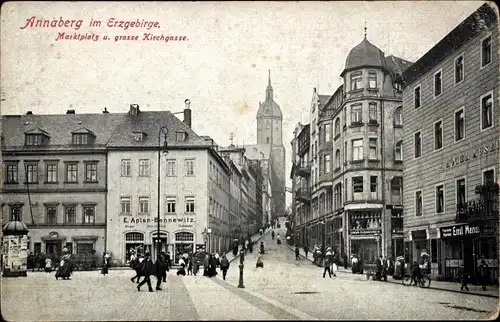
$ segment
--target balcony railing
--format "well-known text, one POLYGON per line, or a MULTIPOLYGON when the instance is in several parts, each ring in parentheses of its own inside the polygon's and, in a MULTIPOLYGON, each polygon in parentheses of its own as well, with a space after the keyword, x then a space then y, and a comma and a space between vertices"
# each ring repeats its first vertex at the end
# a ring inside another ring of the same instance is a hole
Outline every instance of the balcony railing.
POLYGON ((296 164, 296 174, 302 177, 306 177, 310 176, 311 170, 311 166, 309 162, 304 162, 296 164))
POLYGON ((310 189, 303 188, 299 188, 296 192, 296 199, 304 203, 310 203, 311 199, 311 193, 310 189))
POLYGON ((478 199, 480 200, 475 200, 466 202, 462 204, 457 204, 456 222, 465 222, 469 223, 473 222, 489 220, 494 219, 498 219, 499 213, 499 204, 498 200, 478 199))

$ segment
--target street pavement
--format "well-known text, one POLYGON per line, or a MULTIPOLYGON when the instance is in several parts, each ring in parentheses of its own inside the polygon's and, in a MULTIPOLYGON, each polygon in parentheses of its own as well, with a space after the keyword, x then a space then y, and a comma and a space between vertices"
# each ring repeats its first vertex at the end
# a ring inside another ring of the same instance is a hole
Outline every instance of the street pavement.
MULTIPOLYGON (((144 285, 138 293, 136 285, 129 280, 134 275, 132 270, 110 270, 110 274, 103 276, 99 271, 75 272, 71 280, 55 280, 54 273, 47 274, 42 272, 28 273, 28 277, 2 278, 1 293, 2 317, 10 321, 35 321, 46 320, 55 321, 110 320, 114 321, 133 320, 276 320, 355 319, 441 319, 452 320, 485 319, 493 317, 498 304, 498 299, 465 294, 401 286, 397 284, 371 281, 367 281, 364 276, 342 273, 333 278, 322 278, 322 269, 315 266, 308 260, 295 260, 295 256, 285 243, 278 246, 269 233, 262 237, 267 252, 262 257, 264 268, 255 268, 258 247, 254 247, 254 252, 245 256, 243 271, 245 288, 237 288, 239 280, 239 261, 232 261, 226 281, 222 280, 221 272, 214 278, 199 276, 176 276, 174 271, 170 272, 162 291, 148 292, 144 285)), ((286 233, 283 229, 278 230, 283 240, 286 233)), ((157 278, 152 277, 153 288, 157 278)))
MULTIPOLYGON (((494 286, 489 286, 484 291, 480 285, 468 284, 469 291, 465 291, 460 290, 460 283, 452 282, 431 280, 430 289, 434 289, 442 291, 454 292, 471 294, 481 296, 494 297, 499 298, 499 288, 494 286)), ((299 253, 302 258, 307 260, 313 263, 313 254, 309 251, 306 258, 303 248, 299 248, 299 253)), ((343 267, 338 267, 339 273, 345 273, 352 274, 352 270, 350 268, 346 269, 343 267)), ((401 280, 392 279, 392 277, 388 277, 388 282, 403 285, 401 280)), ((294 251, 295 247, 289 246, 290 251, 294 251)), ((364 274, 359 276, 365 276, 364 274)))

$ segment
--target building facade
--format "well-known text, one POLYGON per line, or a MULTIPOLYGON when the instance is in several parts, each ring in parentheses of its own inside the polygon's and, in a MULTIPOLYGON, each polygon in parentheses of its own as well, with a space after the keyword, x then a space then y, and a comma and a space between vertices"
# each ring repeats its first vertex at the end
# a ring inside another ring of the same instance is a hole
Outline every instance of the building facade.
POLYGON ((301 133, 297 133, 297 157, 306 167, 305 171, 296 166, 296 174, 302 178, 295 181, 301 182, 300 195, 296 189, 296 200, 303 200, 307 210, 307 199, 302 196, 303 183, 307 184, 310 191, 311 214, 302 211, 306 219, 298 217, 302 227, 296 226, 309 245, 316 244, 334 247, 338 253, 348 255, 357 254, 367 263, 374 263, 379 255, 396 257, 403 254, 402 215, 402 162, 401 153, 402 121, 401 114, 402 96, 400 74, 412 63, 394 56, 385 56, 381 50, 369 42, 365 36, 364 40, 350 51, 342 74, 343 84, 330 96, 325 97, 314 91, 311 112, 309 159, 303 157, 307 149, 299 147, 306 139, 300 139, 301 133), (310 173, 310 181, 304 180, 310 173))
POLYGON ((496 12, 486 3, 454 29, 404 73, 405 85, 403 103, 404 134, 403 139, 403 154, 405 158, 404 179, 404 232, 407 260, 420 261, 422 252, 430 254, 433 275, 439 275, 447 279, 458 278, 458 269, 462 263, 470 276, 477 277, 481 258, 489 264, 489 280, 498 282, 498 213, 499 141, 499 124, 496 118, 500 113, 498 73, 499 69, 498 44, 498 28, 496 12))
POLYGON ((175 263, 183 253, 206 249, 215 251, 225 242, 227 226, 229 203, 229 169, 212 145, 189 128, 192 122, 188 102, 184 112, 184 123, 168 111, 154 112, 142 112, 137 105, 132 105, 130 109, 108 143, 108 196, 107 207, 108 211, 107 240, 108 250, 112 252, 113 261, 120 264, 126 264, 132 250, 150 252, 154 258, 159 250, 170 252, 175 263), (167 132, 160 131, 160 127, 166 127, 167 132), (158 215, 160 227, 158 235, 158 215))
POLYGON ((101 254, 106 250, 107 192, 107 175, 106 171, 108 163, 106 145, 117 125, 122 121, 118 118, 112 119, 105 114, 75 114, 75 110, 68 110, 66 115, 35 115, 28 111, 26 115, 2 116, 2 156, 3 168, 1 209, 3 224, 12 220, 23 221, 29 227, 29 250, 34 254, 44 253, 58 259, 64 246, 77 257, 96 253, 101 254))

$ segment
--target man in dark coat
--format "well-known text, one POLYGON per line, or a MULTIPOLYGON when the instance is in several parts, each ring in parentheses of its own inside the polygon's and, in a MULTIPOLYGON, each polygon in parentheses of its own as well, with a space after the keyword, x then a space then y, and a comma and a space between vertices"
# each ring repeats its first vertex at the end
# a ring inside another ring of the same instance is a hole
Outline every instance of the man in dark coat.
POLYGON ((145 276, 142 282, 137 285, 138 292, 139 290, 140 292, 140 287, 146 283, 148 284, 149 293, 150 292, 155 292, 152 288, 150 277, 150 275, 154 275, 154 265, 152 261, 151 260, 150 255, 149 253, 145 253, 145 257, 141 264, 140 263, 140 268, 141 276, 145 276))
POLYGON ((214 277, 216 274, 217 276, 216 265, 216 261, 213 255, 211 254, 210 253, 208 260, 208 265, 207 276, 210 277, 214 277))
POLYGON ((300 247, 296 246, 295 251, 295 258, 296 260, 300 260, 300 255, 299 248, 300 247))
POLYGON ((167 273, 169 270, 171 265, 170 261, 170 257, 168 253, 162 252, 161 254, 163 258, 165 266, 165 274, 163 276, 163 282, 166 283, 166 279, 167 273))
POLYGON ((159 257, 154 264, 154 273, 157 279, 156 290, 161 290, 161 284, 162 280, 166 282, 166 275, 167 266, 164 255, 162 254, 161 253, 159 257))

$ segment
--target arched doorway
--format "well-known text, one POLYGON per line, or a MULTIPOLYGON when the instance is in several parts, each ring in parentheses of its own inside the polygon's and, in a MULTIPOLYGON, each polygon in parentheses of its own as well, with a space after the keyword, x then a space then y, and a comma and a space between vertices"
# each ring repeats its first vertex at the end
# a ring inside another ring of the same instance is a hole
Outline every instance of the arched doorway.
POLYGON ((178 232, 173 236, 175 237, 174 244, 174 263, 178 263, 179 258, 185 253, 189 254, 193 253, 194 247, 194 234, 190 232, 178 232))
POLYGON ((129 262, 132 251, 133 251, 137 254, 140 254, 144 252, 144 244, 145 238, 144 233, 138 232, 130 232, 125 234, 125 256, 124 256, 126 264, 129 262))

